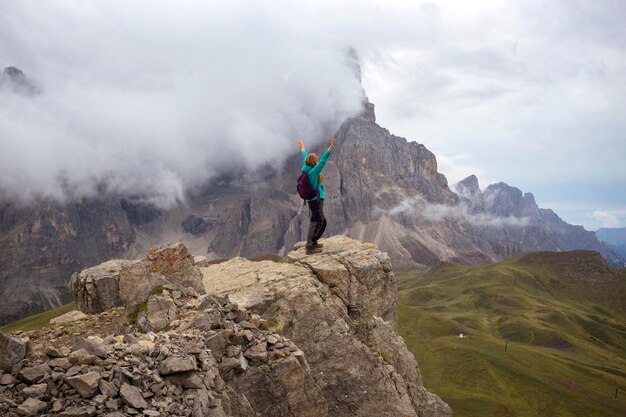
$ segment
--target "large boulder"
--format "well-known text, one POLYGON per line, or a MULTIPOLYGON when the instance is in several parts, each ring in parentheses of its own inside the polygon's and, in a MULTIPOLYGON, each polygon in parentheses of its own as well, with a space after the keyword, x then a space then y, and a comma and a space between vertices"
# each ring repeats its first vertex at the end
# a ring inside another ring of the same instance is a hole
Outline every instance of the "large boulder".
POLYGON ((89 372, 89 373, 66 378, 65 382, 79 393, 82 398, 90 398, 94 396, 98 391, 99 384, 102 379, 98 372, 89 372))
POLYGON ((187 248, 181 243, 176 243, 152 248, 145 259, 139 261, 119 260, 112 260, 72 275, 70 282, 70 288, 78 310, 88 314, 99 313, 115 307, 125 307, 127 311, 131 311, 148 300, 157 288, 170 284, 185 288, 191 288, 200 293, 204 292, 201 273, 194 263, 193 257, 187 248))
POLYGON ((148 330, 158 332, 167 328, 171 322, 177 318, 177 309, 175 304, 171 297, 167 296, 158 296, 154 295, 148 299, 147 310, 144 327, 148 330))
POLYGON ((76 308, 84 313, 91 314, 99 313, 115 307, 123 306, 119 287, 120 273, 136 263, 136 262, 124 260, 112 260, 91 268, 85 269, 79 273, 75 273, 71 276, 69 286, 76 304, 76 308))
POLYGON ((0 332, 0 370, 5 371, 10 370, 13 365, 21 361, 25 357, 27 349, 27 342, 15 337, 10 336, 0 332))
POLYGON ((119 286, 121 297, 125 306, 128 310, 132 309, 146 301, 158 286, 163 286, 169 283, 184 287, 189 287, 199 292, 204 293, 201 272, 195 267, 193 257, 184 244, 180 243, 152 247, 144 260, 129 267, 120 274, 119 286))
POLYGON ((194 265, 194 258, 184 243, 178 243, 152 248, 147 255, 146 260, 149 264, 151 272, 164 277, 170 282, 185 287, 190 287, 199 292, 204 292, 204 288, 202 282, 202 274, 194 265))

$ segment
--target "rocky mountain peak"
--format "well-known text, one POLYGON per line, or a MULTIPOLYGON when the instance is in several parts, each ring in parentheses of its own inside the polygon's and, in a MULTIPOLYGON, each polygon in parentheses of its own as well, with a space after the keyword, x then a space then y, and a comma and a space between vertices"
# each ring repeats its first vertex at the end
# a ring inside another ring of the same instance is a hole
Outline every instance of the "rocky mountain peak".
POLYGON ((488 186, 483 194, 488 212, 494 215, 502 217, 523 217, 526 204, 521 190, 515 187, 510 186, 502 181, 488 186))
POLYGON ((471 175, 457 183, 452 187, 458 195, 462 203, 466 206, 470 213, 477 213, 485 211, 485 201, 482 193, 480 189, 478 180, 475 175, 471 175))
POLYGON ((511 198, 516 199, 520 199, 524 196, 521 190, 515 187, 509 185, 503 182, 499 182, 488 185, 485 190, 485 194, 503 194, 511 198))
POLYGON ((373 103, 372 103, 366 98, 366 100, 363 105, 363 110, 359 116, 360 118, 370 122, 376 123, 375 106, 373 103))
POLYGON ((464 194, 466 193, 470 195, 475 195, 481 192, 479 185, 478 178, 473 174, 457 183, 455 188, 463 191, 460 193, 464 194))
POLYGON ((3 74, 7 75, 12 81, 16 82, 25 81, 26 77, 24 73, 19 69, 15 67, 7 67, 3 69, 3 74))
POLYGON ((4 85, 9 85, 14 92, 26 95, 32 95, 38 93, 38 90, 34 83, 29 79, 23 71, 13 66, 4 67, 2 74, 0 77, 0 87, 4 85))

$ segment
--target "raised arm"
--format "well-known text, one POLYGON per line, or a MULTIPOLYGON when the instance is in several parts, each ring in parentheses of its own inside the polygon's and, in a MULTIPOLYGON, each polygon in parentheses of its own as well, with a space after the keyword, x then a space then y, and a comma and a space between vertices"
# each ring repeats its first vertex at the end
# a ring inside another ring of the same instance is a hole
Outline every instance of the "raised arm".
POLYGON ((302 141, 297 141, 296 144, 301 151, 302 155, 302 162, 304 166, 305 162, 305 161, 308 154, 302 141))
POLYGON ((327 161, 336 143, 336 142, 335 138, 331 139, 329 148, 323 153, 318 162, 311 170, 310 172, 314 175, 319 175, 321 172, 327 161))

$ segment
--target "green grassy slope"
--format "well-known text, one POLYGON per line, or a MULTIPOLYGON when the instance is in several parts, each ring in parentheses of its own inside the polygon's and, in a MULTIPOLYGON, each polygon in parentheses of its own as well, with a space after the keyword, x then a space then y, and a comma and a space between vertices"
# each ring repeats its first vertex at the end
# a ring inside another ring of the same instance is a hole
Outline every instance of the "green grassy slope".
POLYGON ((613 399, 616 386, 626 387, 626 272, 609 268, 603 260, 591 252, 578 251, 562 253, 538 253, 489 265, 473 267, 445 264, 429 272, 399 274, 399 331, 418 360, 427 388, 439 395, 451 405, 455 416, 626 416, 626 391, 620 391, 617 400, 613 399), (471 339, 458 337, 459 333, 472 334, 471 339), (509 341, 505 354, 505 340, 509 341))
POLYGON ((0 328, 0 331, 7 333, 18 331, 18 330, 23 331, 37 330, 49 326, 50 320, 75 309, 75 304, 72 302, 58 308, 24 318, 0 328))

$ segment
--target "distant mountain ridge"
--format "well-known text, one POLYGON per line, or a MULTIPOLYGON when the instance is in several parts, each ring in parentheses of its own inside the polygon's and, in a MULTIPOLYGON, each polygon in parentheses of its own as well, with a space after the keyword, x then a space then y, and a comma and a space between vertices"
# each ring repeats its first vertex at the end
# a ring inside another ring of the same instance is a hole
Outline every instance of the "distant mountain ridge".
POLYGON ((596 234, 599 240, 608 244, 610 248, 621 256, 626 259, 626 228, 601 228, 596 230, 596 234))
POLYGON ((531 192, 524 193, 517 188, 501 182, 490 185, 482 192, 476 176, 472 175, 453 186, 461 200, 471 214, 481 214, 496 219, 501 219, 502 223, 493 222, 480 225, 481 232, 489 241, 492 246, 499 248, 501 258, 515 256, 534 251, 568 251, 580 249, 594 250, 600 253, 614 266, 623 266, 624 259, 605 243, 599 241, 594 232, 588 231, 581 226, 572 225, 562 220, 553 210, 540 208, 531 192))
MULTIPOLYGON (((172 241, 182 241, 194 252, 215 259, 239 256, 254 257, 270 253, 284 253, 306 236, 308 213, 295 191, 295 182, 301 166, 301 157, 295 151, 280 168, 264 170, 263 174, 242 170, 229 173, 210 181, 202 188, 189 191, 185 202, 164 211, 144 202, 140 197, 109 194, 88 198, 78 197, 63 203, 42 200, 26 208, 0 195, 0 297, 7 302, 0 304, 0 323, 40 310, 58 306, 67 295, 65 286, 72 273, 111 258, 137 258, 154 245, 172 241)), ((345 121, 336 133, 337 145, 324 170, 327 193, 325 208, 329 222, 326 235, 343 234, 362 241, 374 242, 390 255, 396 267, 404 270, 435 265, 442 261, 466 264, 482 264, 537 250, 590 249, 611 257, 609 249, 583 228, 565 223, 551 210, 538 208, 533 197, 503 183, 491 185, 482 193, 474 176, 462 181, 463 192, 450 190, 446 177, 438 172, 436 157, 425 146, 394 135, 376 123, 374 104, 365 101, 362 114, 345 121)), ((318 145, 309 151, 324 151, 318 145)))

